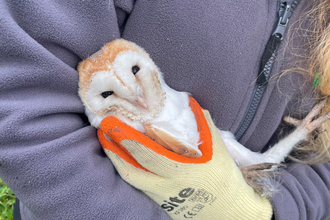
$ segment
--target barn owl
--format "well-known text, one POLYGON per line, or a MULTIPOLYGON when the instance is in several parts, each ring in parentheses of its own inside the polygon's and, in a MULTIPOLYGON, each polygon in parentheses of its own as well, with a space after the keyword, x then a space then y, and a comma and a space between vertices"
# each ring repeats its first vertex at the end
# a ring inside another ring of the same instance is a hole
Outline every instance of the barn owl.
MULTIPOLYGON (((92 126, 99 128, 102 119, 108 116, 114 116, 139 131, 146 134, 168 149, 186 157, 199 157, 203 153, 198 149, 199 141, 199 134, 196 121, 193 113, 189 106, 189 93, 176 91, 168 86, 163 79, 163 75, 144 49, 133 43, 122 39, 117 39, 107 44, 99 51, 79 64, 77 69, 79 73, 79 94, 86 108, 86 113, 92 126)), ((323 116, 316 120, 312 120, 320 111, 324 105, 323 101, 315 107, 305 119, 300 121, 289 117, 284 119, 298 127, 293 132, 267 151, 261 154, 249 150, 236 141, 234 135, 227 131, 218 131, 224 141, 229 153, 239 168, 263 163, 280 164, 288 155, 296 144, 307 138, 309 134, 329 118, 330 114, 323 116)))

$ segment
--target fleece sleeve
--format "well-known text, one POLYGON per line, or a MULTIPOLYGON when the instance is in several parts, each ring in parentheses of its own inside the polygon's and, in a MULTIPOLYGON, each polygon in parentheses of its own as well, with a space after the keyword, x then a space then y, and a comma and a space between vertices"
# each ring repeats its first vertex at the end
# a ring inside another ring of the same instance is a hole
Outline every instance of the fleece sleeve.
POLYGON ((166 213, 155 203, 141 192, 133 188, 121 179, 108 158, 104 154, 97 139, 96 130, 89 125, 84 115, 84 108, 78 96, 78 75, 75 69, 79 61, 95 52, 108 41, 120 37, 120 29, 117 24, 122 25, 133 2, 128 1, 116 4, 111 1, 91 1, 87 0, 67 1, 39 0, 31 1, 19 0, 15 1, 3 0, 0 4, 0 143, 0 175, 21 201, 20 207, 23 220, 30 219, 121 219, 137 219, 170 219, 166 213))
POLYGON ((329 174, 330 168, 330 164, 328 161, 327 163, 311 166, 299 163, 288 163, 286 169, 281 171, 282 173, 278 175, 276 179, 278 182, 278 192, 272 197, 271 201, 274 212, 274 219, 279 220, 284 220, 288 219, 297 220, 303 219, 312 220, 327 219, 330 214, 329 208, 327 204, 330 204, 330 178, 329 174))

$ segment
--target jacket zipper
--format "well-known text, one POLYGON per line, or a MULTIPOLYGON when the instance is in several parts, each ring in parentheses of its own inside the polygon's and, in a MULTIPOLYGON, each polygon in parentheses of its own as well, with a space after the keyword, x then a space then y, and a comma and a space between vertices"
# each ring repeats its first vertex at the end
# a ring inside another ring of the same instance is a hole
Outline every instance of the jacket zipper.
POLYGON ((279 9, 279 19, 276 27, 267 44, 261 60, 261 65, 259 71, 259 73, 254 90, 250 99, 249 103, 242 120, 238 128, 234 134, 237 140, 239 141, 245 133, 249 127, 252 122, 260 104, 268 83, 274 62, 276 53, 280 43, 282 40, 290 18, 294 10, 300 1, 301 0, 294 0, 290 5, 285 1, 281 1, 279 9))

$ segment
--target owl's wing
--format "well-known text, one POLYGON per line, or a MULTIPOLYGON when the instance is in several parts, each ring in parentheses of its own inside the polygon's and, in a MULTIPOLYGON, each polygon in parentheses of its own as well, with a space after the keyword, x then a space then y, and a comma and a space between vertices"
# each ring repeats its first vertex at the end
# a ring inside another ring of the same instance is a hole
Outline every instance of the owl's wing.
POLYGON ((183 143, 168 132, 163 129, 156 126, 152 124, 148 124, 144 126, 148 137, 154 140, 159 144, 165 148, 174 152, 180 155, 188 157, 198 157, 203 156, 201 152, 198 148, 198 146, 195 147, 190 145, 189 143, 183 143))

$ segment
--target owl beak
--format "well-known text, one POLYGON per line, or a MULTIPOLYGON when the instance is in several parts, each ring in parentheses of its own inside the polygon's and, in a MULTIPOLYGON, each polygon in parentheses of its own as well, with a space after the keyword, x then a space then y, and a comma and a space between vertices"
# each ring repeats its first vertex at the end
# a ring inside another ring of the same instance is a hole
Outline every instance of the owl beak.
POLYGON ((148 106, 145 101, 143 97, 139 96, 138 97, 137 101, 140 106, 148 110, 148 106))

